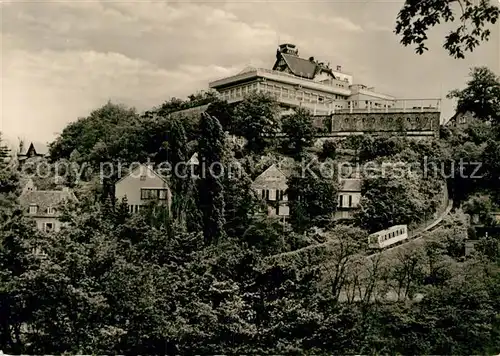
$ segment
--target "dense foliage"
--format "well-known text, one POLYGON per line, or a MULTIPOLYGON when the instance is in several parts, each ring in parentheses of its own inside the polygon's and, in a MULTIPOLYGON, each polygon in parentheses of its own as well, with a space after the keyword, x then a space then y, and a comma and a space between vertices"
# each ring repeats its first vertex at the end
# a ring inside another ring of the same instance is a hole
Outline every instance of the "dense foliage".
POLYGON ((200 163, 192 174, 168 177, 174 195, 171 211, 152 204, 134 215, 128 212, 127 202, 112 201, 110 194, 98 199, 104 189, 94 171, 89 182, 71 180, 80 202, 67 206, 62 219, 65 225, 60 232, 46 233, 38 231, 16 203, 21 176, 4 161, 0 162, 0 351, 17 354, 383 354, 491 354, 500 352, 500 236, 478 234, 477 250, 465 258, 465 244, 475 231, 470 219, 489 227, 497 226, 489 213, 498 210, 499 137, 493 128, 498 116, 478 114, 478 121, 465 127, 444 128, 441 140, 413 141, 405 138, 377 137, 353 137, 340 142, 327 142, 320 151, 312 148, 306 113, 282 119, 276 115, 276 102, 266 96, 251 96, 233 110, 209 95, 200 93, 186 102, 174 99, 141 116, 132 109, 109 103, 65 129, 50 149, 53 164, 65 159, 73 163, 97 165, 108 160, 115 164, 132 160, 181 163, 197 152, 200 163), (367 257, 367 233, 395 224, 417 225, 435 214, 441 201, 445 179, 451 187, 458 208, 437 229, 400 248, 367 257), (272 164, 284 163, 284 157, 294 161, 288 180, 288 196, 291 215, 287 222, 265 215, 266 207, 252 191, 251 180, 272 164), (352 163, 369 163, 377 169, 363 173, 363 199, 356 226, 346 226, 332 218, 337 208, 337 164, 350 157, 352 163), (440 174, 464 171, 450 163, 462 158, 482 161, 484 177, 475 179, 440 174), (244 158, 239 157, 224 134, 225 129, 244 135, 248 142, 244 158), (171 112, 200 104, 212 103, 211 110, 194 118, 169 116, 171 112), (279 128, 288 132, 292 158, 279 155, 279 128), (238 170, 217 172, 216 162, 238 170))
POLYGON ((457 99, 457 113, 464 113, 469 112, 484 121, 499 125, 500 111, 500 78, 486 67, 476 67, 471 70, 470 74, 470 78, 465 89, 461 90, 453 90, 448 94, 448 98, 453 98, 457 99))
POLYGON ((247 147, 250 152, 260 153, 268 147, 275 145, 276 134, 280 131, 280 121, 278 117, 278 106, 276 100, 270 95, 266 93, 257 93, 250 96, 234 109, 234 133, 243 137, 247 140, 247 147))
POLYGON ((282 120, 282 130, 286 137, 285 142, 287 144, 287 148, 296 154, 300 154, 305 147, 310 147, 313 141, 316 131, 312 123, 312 117, 309 111, 303 108, 298 108, 295 113, 285 116, 282 120))
POLYGON ((486 0, 475 1, 463 0, 411 1, 407 0, 398 14, 395 33, 402 37, 401 42, 404 46, 416 45, 416 53, 421 54, 428 49, 425 45, 428 38, 428 33, 431 28, 443 22, 457 22, 458 26, 446 36, 443 46, 453 58, 464 58, 466 51, 472 52, 482 41, 488 41, 492 32, 487 26, 495 24, 500 15, 498 5, 486 0))

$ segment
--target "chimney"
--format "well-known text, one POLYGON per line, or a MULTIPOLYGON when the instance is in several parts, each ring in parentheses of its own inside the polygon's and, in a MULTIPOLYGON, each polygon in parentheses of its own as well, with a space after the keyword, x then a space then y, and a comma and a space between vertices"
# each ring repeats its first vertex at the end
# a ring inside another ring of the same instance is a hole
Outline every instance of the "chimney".
POLYGON ((312 57, 309 57, 309 61, 312 62, 316 61, 315 60, 314 57, 310 56, 312 57))

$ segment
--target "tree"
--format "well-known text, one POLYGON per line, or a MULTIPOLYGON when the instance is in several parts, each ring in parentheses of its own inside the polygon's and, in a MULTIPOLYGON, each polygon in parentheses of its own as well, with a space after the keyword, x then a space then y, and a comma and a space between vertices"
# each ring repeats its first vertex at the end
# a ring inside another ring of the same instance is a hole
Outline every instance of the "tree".
POLYGON ((328 158, 333 159, 335 159, 336 156, 337 146, 336 142, 332 140, 326 140, 323 144, 321 153, 319 154, 320 158, 324 160, 328 158))
POLYGON ((298 231, 302 232, 311 227, 316 226, 323 226, 330 221, 337 206, 337 186, 334 180, 325 174, 317 167, 312 167, 312 169, 295 173, 289 178, 287 183, 288 187, 287 191, 287 195, 290 201, 290 215, 292 224, 298 231))
POLYGON ((235 108, 234 115, 234 123, 235 133, 247 139, 247 148, 252 152, 260 152, 266 148, 274 139, 276 134, 279 130, 278 109, 278 105, 275 99, 266 93, 254 93, 246 98, 235 108))
POLYGON ((402 139, 398 137, 379 137, 375 138, 371 137, 367 137, 353 136, 352 139, 357 139, 359 142, 359 157, 362 162, 373 160, 379 157, 389 157, 401 153, 408 144, 402 139))
MULTIPOLYGON (((490 199, 486 196, 477 194, 472 196, 466 201, 464 203, 463 209, 465 213, 469 214, 472 218, 476 216, 478 220, 476 223, 490 224, 494 218, 490 215, 492 211, 492 203, 490 199)), ((474 219, 471 221, 474 223, 474 219)))
POLYGON ((44 269, 43 257, 39 252, 47 247, 33 223, 22 216, 22 212, 16 207, 12 207, 9 212, 6 219, 0 221, 0 297, 1 301, 0 306, 0 343, 2 350, 16 354, 29 353, 26 349, 26 337, 24 328, 32 322, 32 316, 36 314, 37 307, 34 296, 40 290, 37 286, 37 276, 40 269, 44 269))
MULTIPOLYGON (((173 168, 173 172, 172 179, 174 192, 181 196, 185 193, 186 183, 186 163, 189 158, 188 155, 187 138, 183 123, 179 118, 172 118, 169 123, 167 141, 167 151, 163 157, 158 157, 158 161, 162 162, 161 158, 171 163, 171 167, 173 168)), ((187 180, 193 178, 188 176, 187 180)))
POLYGON ((18 192, 19 184, 19 178, 14 166, 9 164, 6 160, 6 157, 8 157, 9 152, 8 148, 4 145, 2 141, 1 132, 0 133, 0 222, 2 222, 7 216, 9 212, 15 204, 16 193, 18 192))
POLYGON ((494 192, 500 193, 499 183, 498 185, 500 174, 500 141, 490 139, 487 143, 482 156, 482 160, 484 163, 486 173, 486 177, 489 181, 491 190, 494 192))
POLYGON ((494 74, 491 70, 486 67, 476 67, 471 70, 470 74, 470 79, 467 83, 467 87, 462 90, 453 90, 446 97, 450 99, 458 99, 456 109, 457 113, 462 113, 471 112, 480 120, 500 125, 500 78, 494 74))
POLYGON ((0 164, 3 164, 5 160, 9 158, 10 156, 10 149, 3 143, 2 134, 0 131, 0 164))
POLYGON ((254 216, 259 207, 254 191, 251 186, 252 181, 248 175, 238 166, 236 161, 228 161, 228 165, 231 170, 231 176, 225 175, 223 182, 224 186, 225 218, 225 230, 228 235, 234 237, 241 236, 244 232, 253 222, 254 216))
POLYGON ((304 148, 309 146, 312 144, 316 130, 312 123, 312 118, 309 111, 303 108, 297 108, 293 114, 285 116, 282 120, 282 131, 286 136, 286 141, 290 149, 291 149, 296 153, 301 153, 304 148))
POLYGON ((458 20, 460 21, 458 27, 449 34, 446 38, 443 46, 453 58, 464 58, 464 53, 468 51, 472 52, 482 41, 488 41, 490 36, 491 31, 485 27, 489 24, 495 24, 498 19, 500 12, 498 6, 487 0, 481 0, 476 2, 469 0, 447 0, 425 1, 413 1, 407 0, 398 14, 395 33, 402 37, 401 42, 404 46, 412 45, 416 45, 416 53, 422 54, 428 49, 425 45, 428 38, 427 35, 429 29, 442 22, 454 22, 457 18, 456 10, 460 11, 458 20), (452 7, 458 3, 458 6, 452 7))
POLYGON ((358 223, 364 228, 372 232, 384 229, 394 225, 419 223, 432 217, 439 201, 437 197, 440 190, 440 182, 434 178, 425 180, 414 172, 409 173, 404 170, 400 171, 401 166, 395 163, 391 165, 386 164, 377 173, 363 178, 362 197, 360 205, 360 210, 357 215, 358 223))
POLYGON ((199 201, 200 207, 203 217, 203 224, 204 236, 207 243, 213 243, 219 240, 225 235, 224 228, 225 223, 224 212, 225 207, 224 198, 223 179, 224 173, 224 151, 225 137, 220 124, 216 118, 207 114, 202 114, 201 127, 201 136, 199 140, 198 154, 201 166, 201 177, 199 183, 199 201))

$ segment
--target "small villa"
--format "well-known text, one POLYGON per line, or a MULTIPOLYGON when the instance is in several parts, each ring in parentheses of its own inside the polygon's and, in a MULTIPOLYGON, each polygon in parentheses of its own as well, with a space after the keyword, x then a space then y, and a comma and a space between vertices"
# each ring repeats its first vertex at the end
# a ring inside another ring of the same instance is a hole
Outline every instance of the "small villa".
POLYGON ((288 198, 285 191, 288 189, 287 182, 287 175, 274 164, 273 164, 257 177, 252 184, 252 188, 256 191, 257 195, 267 203, 268 207, 268 214, 271 216, 278 216, 282 217, 289 216, 288 198))
POLYGON ((61 207, 68 202, 76 202, 77 198, 70 189, 65 187, 60 190, 37 190, 37 189, 32 180, 29 180, 25 186, 21 195, 20 196, 19 201, 25 215, 33 219, 36 223, 38 229, 47 232, 56 232, 60 230, 62 224, 59 219, 61 216, 61 207))
POLYGON ((149 204, 155 202, 161 205, 171 206, 172 196, 167 180, 156 172, 155 172, 151 166, 142 163, 132 170, 126 175, 116 182, 115 187, 115 196, 119 202, 126 198, 129 208, 129 212, 136 213, 144 206, 149 204))

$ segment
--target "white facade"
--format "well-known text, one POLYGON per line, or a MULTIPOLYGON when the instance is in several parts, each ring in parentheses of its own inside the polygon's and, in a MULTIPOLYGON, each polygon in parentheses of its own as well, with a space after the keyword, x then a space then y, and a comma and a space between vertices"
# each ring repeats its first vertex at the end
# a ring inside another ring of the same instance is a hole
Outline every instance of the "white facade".
POLYGON ((280 104, 287 107, 304 107, 311 110, 314 114, 325 115, 336 112, 345 113, 380 111, 384 110, 388 112, 433 111, 439 111, 440 99, 425 99, 417 102, 398 99, 390 95, 377 92, 374 88, 359 84, 354 84, 352 75, 343 71, 339 65, 334 70, 327 65, 316 62, 312 56, 309 60, 298 57, 298 50, 294 44, 279 45, 276 62, 272 70, 261 68, 248 67, 236 75, 220 79, 209 83, 209 87, 218 91, 223 99, 231 103, 239 102, 252 92, 266 92, 275 97, 280 104))
POLYGON ((62 213, 61 207, 68 202, 76 202, 77 199, 73 192, 66 188, 61 189, 63 190, 38 190, 30 178, 25 185, 19 199, 24 215, 34 220, 38 229, 45 232, 58 232, 64 224, 60 220, 62 213))
POLYGON ((160 204, 164 204, 170 207, 171 203, 171 192, 165 179, 159 175, 151 168, 146 165, 139 165, 115 184, 115 196, 120 203, 125 197, 131 213, 135 213, 139 211, 142 205, 146 205, 154 201, 160 204))
POLYGON ((354 213, 359 207, 361 199, 361 190, 362 180, 358 178, 349 178, 345 179, 340 179, 340 186, 338 192, 338 201, 337 210, 335 214, 335 219, 348 219, 352 218, 354 213))
POLYGON ((258 197, 265 201, 268 206, 268 214, 272 216, 288 216, 289 214, 288 198, 285 191, 288 189, 286 175, 274 165, 265 170, 262 174, 258 176, 252 184, 252 187, 255 191, 258 197))

